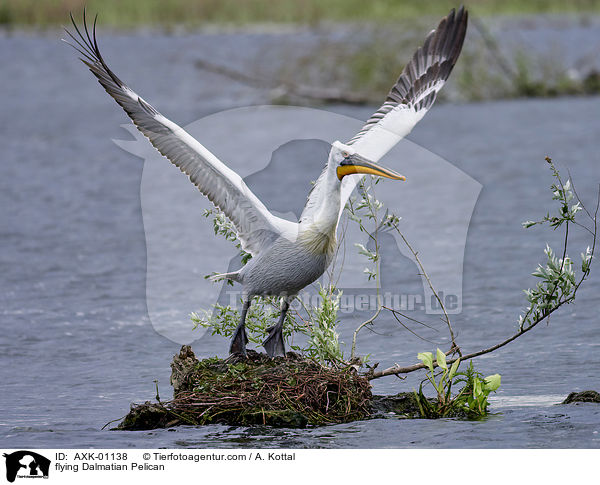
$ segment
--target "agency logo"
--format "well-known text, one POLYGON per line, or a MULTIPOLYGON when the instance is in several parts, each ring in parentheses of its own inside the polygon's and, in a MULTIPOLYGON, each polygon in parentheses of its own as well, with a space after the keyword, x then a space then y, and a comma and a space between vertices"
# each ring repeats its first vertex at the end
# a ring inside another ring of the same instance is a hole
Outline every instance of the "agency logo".
POLYGON ((8 454, 4 453, 6 468, 6 477, 9 482, 14 482, 16 478, 48 478, 50 465, 51 461, 42 455, 35 452, 25 450, 21 450, 8 454))

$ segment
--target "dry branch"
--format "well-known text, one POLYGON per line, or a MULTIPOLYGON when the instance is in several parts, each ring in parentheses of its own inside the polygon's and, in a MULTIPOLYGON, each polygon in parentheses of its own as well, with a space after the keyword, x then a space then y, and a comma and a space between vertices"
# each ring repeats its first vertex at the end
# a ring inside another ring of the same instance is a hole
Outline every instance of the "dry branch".
POLYGON ((276 81, 252 76, 238 70, 220 65, 204 60, 198 60, 195 65, 201 69, 217 74, 247 85, 262 89, 268 89, 270 93, 271 98, 275 99, 293 96, 314 100, 326 103, 338 103, 356 105, 362 105, 372 103, 374 100, 365 94, 343 90, 334 87, 330 88, 309 86, 281 80, 276 81))

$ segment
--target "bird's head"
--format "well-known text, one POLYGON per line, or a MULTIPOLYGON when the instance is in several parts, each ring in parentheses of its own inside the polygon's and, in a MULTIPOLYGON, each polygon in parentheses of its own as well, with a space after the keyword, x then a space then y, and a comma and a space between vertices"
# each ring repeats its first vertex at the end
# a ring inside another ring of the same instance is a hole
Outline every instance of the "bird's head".
POLYGON ((377 164, 370 161, 364 157, 358 154, 352 146, 344 144, 336 140, 332 145, 330 157, 337 166, 336 170, 338 179, 341 181, 344 176, 352 174, 369 174, 389 178, 395 180, 407 180, 404 176, 390 169, 385 168, 377 164))

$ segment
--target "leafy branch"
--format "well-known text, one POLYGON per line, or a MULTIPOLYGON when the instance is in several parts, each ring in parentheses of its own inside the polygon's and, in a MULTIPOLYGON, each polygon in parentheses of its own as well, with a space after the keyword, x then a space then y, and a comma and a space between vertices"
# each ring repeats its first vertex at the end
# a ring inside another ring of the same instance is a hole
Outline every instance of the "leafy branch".
MULTIPOLYGON (((342 292, 330 286, 326 287, 320 286, 319 291, 319 305, 314 307, 306 306, 299 297, 292 300, 307 313, 303 318, 299 310, 294 304, 287 313, 285 323, 283 327, 283 336, 290 349, 300 352, 318 362, 337 366, 345 363, 343 352, 337 331, 337 326, 339 322, 338 313, 342 292), (303 345, 294 344, 293 338, 297 333, 307 337, 307 343, 303 345)), ((194 325, 193 329, 200 327, 209 329, 212 335, 217 335, 227 338, 231 338, 240 319, 240 311, 236 307, 215 303, 211 311, 205 311, 201 313, 193 312, 189 315, 194 325)), ((246 326, 249 341, 255 344, 261 344, 264 337, 267 333, 267 329, 280 313, 278 297, 258 297, 249 310, 246 319, 246 326)))
MULTIPOLYGON (((596 205, 593 214, 586 209, 570 181, 563 182, 558 171, 550 158, 546 158, 556 182, 551 185, 553 195, 552 199, 558 202, 559 207, 554 215, 548 214, 539 221, 527 221, 522 224, 526 228, 536 225, 548 225, 554 230, 563 226, 565 231, 562 249, 562 258, 558 258, 553 250, 547 245, 544 251, 546 258, 546 265, 539 265, 532 275, 540 279, 535 288, 525 290, 526 298, 529 304, 524 314, 519 317, 517 332, 500 343, 485 349, 462 356, 462 360, 468 360, 494 351, 506 345, 535 327, 564 305, 573 302, 580 286, 589 275, 596 245, 598 220, 597 218, 600 205, 600 185, 598 191, 596 205), (572 223, 584 228, 591 236, 591 243, 581 254, 580 276, 577 277, 572 261, 567 254, 569 239, 569 227, 572 223), (576 220, 577 214, 583 210, 588 218, 587 225, 576 220)), ((370 380, 390 375, 406 374, 428 367, 424 363, 407 366, 395 365, 387 369, 376 371, 372 370, 368 375, 370 380)), ((457 359, 452 359, 446 363, 453 364, 457 359)), ((437 360, 433 362, 434 367, 439 365, 437 360)))
POLYGON ((252 257, 251 254, 244 251, 238 238, 233 224, 225 214, 220 210, 216 208, 206 209, 203 214, 206 218, 212 217, 214 234, 223 237, 227 240, 235 244, 236 247, 240 252, 241 261, 244 266, 252 257))

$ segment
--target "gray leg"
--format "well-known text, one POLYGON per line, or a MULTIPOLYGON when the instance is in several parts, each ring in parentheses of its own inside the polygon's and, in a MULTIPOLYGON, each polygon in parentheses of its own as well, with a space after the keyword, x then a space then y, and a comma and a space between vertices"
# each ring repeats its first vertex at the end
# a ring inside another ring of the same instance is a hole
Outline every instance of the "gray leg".
POLYGON ((276 325, 268 328, 267 330, 269 333, 267 339, 262 343, 269 357, 276 357, 278 356, 285 357, 285 348, 282 330, 285 317, 289 307, 289 303, 287 299, 284 299, 279 320, 276 325))
POLYGON ((245 328, 245 321, 247 313, 251 303, 251 296, 243 305, 240 321, 233 335, 230 346, 229 353, 233 354, 237 353, 246 356, 246 346, 248 339, 245 328))

